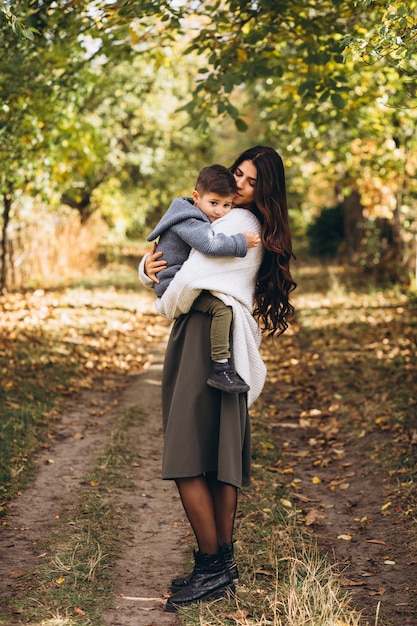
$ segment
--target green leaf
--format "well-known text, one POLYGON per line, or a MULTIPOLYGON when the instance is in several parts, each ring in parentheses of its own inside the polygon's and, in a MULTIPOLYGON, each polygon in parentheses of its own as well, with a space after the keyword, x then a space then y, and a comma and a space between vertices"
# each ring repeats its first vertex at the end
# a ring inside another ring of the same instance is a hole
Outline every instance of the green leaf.
POLYGON ((22 35, 26 38, 32 41, 34 41, 34 34, 31 29, 25 28, 23 28, 22 31, 22 35))
POLYGON ((342 109, 344 108, 346 103, 343 97, 338 93, 335 93, 331 94, 331 101, 334 106, 338 109, 342 109))
POLYGON ((235 125, 238 131, 241 132, 246 132, 248 129, 248 124, 241 118, 237 118, 235 121, 235 125))
POLYGON ((234 87, 234 81, 232 76, 228 75, 226 75, 224 79, 224 89, 225 93, 231 93, 234 87))
POLYGON ((228 103, 226 107, 228 114, 235 120, 237 120, 239 114, 238 109, 234 106, 232 104, 228 103))
POLYGON ((307 94, 315 94, 316 88, 316 82, 311 80, 307 80, 299 85, 297 92, 300 96, 307 94))

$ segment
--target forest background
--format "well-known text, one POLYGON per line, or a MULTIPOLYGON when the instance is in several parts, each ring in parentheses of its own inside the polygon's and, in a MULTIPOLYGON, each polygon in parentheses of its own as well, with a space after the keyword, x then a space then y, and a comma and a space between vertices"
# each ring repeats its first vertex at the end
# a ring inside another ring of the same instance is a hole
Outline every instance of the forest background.
POLYGON ((407 288, 415 285, 417 214, 416 193, 417 142, 416 123, 417 33, 415 0, 343 0, 182 2, 146 0, 112 2, 79 0, 53 1, 20 0, 0 3, 2 54, 0 65, 0 191, 2 200, 0 290, 65 283, 69 275, 81 274, 99 260, 111 260, 120 248, 142 246, 147 233, 175 196, 190 194, 200 167, 217 161, 229 165, 237 154, 253 144, 268 144, 279 150, 286 166, 290 212, 297 254, 307 241, 311 252, 324 256, 337 255, 359 271, 407 288))
MULTIPOLYGON (((295 317, 279 343, 262 342, 269 375, 262 398, 252 413, 254 479, 241 504, 238 551, 245 585, 254 571, 255 584, 239 593, 244 612, 225 608, 216 623, 305 624, 315 598, 314 624, 359 624, 359 618, 337 600, 326 567, 306 555, 309 539, 294 547, 295 563, 310 563, 306 571, 283 567, 292 551, 282 539, 286 518, 314 531, 348 569, 342 586, 353 591, 365 624, 399 626, 415 623, 416 607, 416 374, 417 96, 417 0, 271 0, 194 2, 145 0, 15 0, 0 0, 0 232, 0 516, 2 528, 0 570, 0 623, 33 623, 58 615, 64 624, 98 625, 127 580, 120 544, 137 531, 139 555, 146 554, 142 500, 131 498, 140 509, 132 526, 114 534, 120 507, 113 490, 130 490, 134 470, 142 478, 146 461, 152 476, 159 474, 159 443, 154 432, 155 454, 138 452, 130 428, 139 428, 141 441, 148 441, 158 397, 142 398, 146 412, 117 405, 122 388, 132 389, 166 339, 167 323, 153 313, 153 296, 140 291, 135 266, 147 248, 146 236, 174 197, 191 193, 200 167, 216 161, 230 166, 236 155, 254 144, 269 144, 281 152, 286 168, 291 225, 294 239, 295 317), (49 479, 35 493, 24 491, 36 471, 50 468, 62 473, 62 481, 49 479), (19 517, 25 492, 37 523, 19 517), (75 478, 65 469, 67 453, 73 463, 86 462, 75 478), (100 453, 82 452, 95 435, 100 453), (66 480, 76 495, 67 502, 66 480), (36 501, 47 513, 41 524, 36 501)), ((165 543, 158 540, 155 558, 143 572, 143 600, 160 595, 166 560, 165 543)), ((136 608, 130 616, 118 609, 118 623, 150 624, 146 612, 136 608)), ((166 497, 149 499, 155 518, 165 519, 166 497)), ((131 581, 134 596, 139 590, 136 566, 131 581)), ((203 623, 198 615, 186 624, 203 623)))

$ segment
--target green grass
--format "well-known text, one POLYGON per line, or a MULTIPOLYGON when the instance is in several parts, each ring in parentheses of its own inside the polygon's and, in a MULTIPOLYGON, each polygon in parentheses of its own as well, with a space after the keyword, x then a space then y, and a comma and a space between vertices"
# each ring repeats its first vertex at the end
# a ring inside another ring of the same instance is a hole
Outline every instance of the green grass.
POLYGON ((7 342, 7 349, 0 351, 0 369, 3 375, 0 385, 0 499, 3 503, 0 507, 0 515, 5 513, 4 503, 25 486, 34 466, 34 455, 40 445, 46 442, 49 430, 59 414, 57 410, 66 391, 77 377, 80 367, 76 361, 62 360, 58 369, 55 365, 53 357, 56 345, 39 334, 26 332, 25 338, 16 338, 13 343, 7 342))

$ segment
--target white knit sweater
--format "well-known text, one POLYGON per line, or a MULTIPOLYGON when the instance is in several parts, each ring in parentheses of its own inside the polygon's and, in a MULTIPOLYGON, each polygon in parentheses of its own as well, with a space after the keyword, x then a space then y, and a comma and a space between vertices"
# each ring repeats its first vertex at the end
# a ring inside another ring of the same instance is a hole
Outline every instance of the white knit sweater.
MULTIPOLYGON (((230 257, 208 257, 192 249, 189 257, 172 281, 163 296, 156 301, 156 308, 159 313, 170 319, 174 319, 189 311, 195 299, 203 289, 210 291, 233 309, 233 354, 236 370, 250 387, 248 394, 248 406, 252 404, 261 393, 266 378, 266 369, 259 352, 261 333, 252 315, 254 291, 257 274, 263 257, 263 250, 261 246, 249 249, 247 254, 244 258, 230 257)), ((260 233, 261 228, 258 219, 248 210, 236 208, 212 224, 213 230, 230 235, 245 231, 260 233)))

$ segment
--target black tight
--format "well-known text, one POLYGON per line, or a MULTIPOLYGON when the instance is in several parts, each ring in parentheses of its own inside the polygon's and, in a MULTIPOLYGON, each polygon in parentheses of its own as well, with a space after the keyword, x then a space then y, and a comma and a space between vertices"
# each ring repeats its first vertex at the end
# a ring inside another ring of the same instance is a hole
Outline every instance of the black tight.
POLYGON ((218 481, 212 473, 196 477, 176 479, 176 482, 183 506, 196 538, 200 552, 207 554, 216 554, 220 545, 232 543, 234 525, 237 503, 237 488, 229 484, 218 481))

